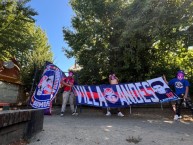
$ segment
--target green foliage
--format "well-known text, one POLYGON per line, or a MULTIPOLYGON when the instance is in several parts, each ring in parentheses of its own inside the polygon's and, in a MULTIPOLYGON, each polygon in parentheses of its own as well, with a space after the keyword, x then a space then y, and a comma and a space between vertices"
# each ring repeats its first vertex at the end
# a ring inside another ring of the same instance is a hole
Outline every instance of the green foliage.
POLYGON ((51 51, 50 46, 48 43, 47 37, 45 33, 40 28, 35 26, 33 24, 31 29, 33 30, 31 35, 32 35, 33 40, 31 44, 33 45, 33 49, 31 50, 29 49, 27 53, 23 54, 23 58, 22 65, 23 69, 22 70, 22 79, 23 83, 27 86, 25 86, 28 91, 30 90, 34 77, 35 77, 35 82, 33 83, 37 84, 39 81, 41 77, 44 67, 46 61, 52 62, 53 55, 51 51), (35 74, 36 76, 34 76, 35 74))
MULTIPOLYGON (((85 74, 80 76, 82 82, 92 83, 96 81, 96 83, 101 81, 101 80, 106 78, 107 74, 111 68, 111 61, 109 57, 111 51, 111 43, 108 42, 114 42, 111 36, 113 32, 112 22, 114 21, 114 17, 119 16, 121 12, 118 11, 123 7, 122 2, 124 2, 119 0, 114 1, 112 6, 111 1, 97 0, 99 1, 89 0, 79 0, 81 1, 71 0, 71 4, 77 16, 72 19, 72 24, 75 29, 75 31, 70 30, 65 28, 63 29, 65 39, 68 43, 71 48, 73 48, 72 51, 65 50, 69 57, 74 56, 77 58, 79 65, 84 66, 84 69, 82 69, 80 74, 85 74)), ((112 46, 113 48, 117 46, 112 46)))
POLYGON ((70 57, 76 57, 77 61, 83 68, 79 73, 80 79, 80 83, 91 83, 95 82, 100 83, 102 79, 104 83, 108 83, 108 72, 113 69, 122 82, 139 81, 157 76, 161 76, 164 72, 169 79, 175 76, 175 72, 179 69, 184 69, 190 79, 192 72, 191 63, 192 51, 187 48, 193 43, 193 17, 193 4, 192 0, 142 0, 130 0, 132 1, 124 0, 71 0, 70 2, 76 14, 72 20, 73 30, 63 28, 64 38, 72 49, 70 50, 66 49, 66 54, 70 57))
POLYGON ((30 35, 29 34, 29 28, 28 28, 31 23, 34 23, 34 19, 31 17, 36 15, 37 14, 34 10, 24 5, 28 2, 27 1, 19 2, 11 0, 5 1, 1 0, 0 3, 0 41, 1 39, 0 46, 0 55, 1 59, 6 59, 12 56, 19 57, 21 57, 19 53, 17 52, 21 52, 26 51, 30 48, 31 48, 31 42, 32 40, 30 35))
POLYGON ((124 15, 127 16, 127 24, 125 28, 124 27, 125 31, 122 35, 123 40, 122 41, 123 46, 130 47, 127 49, 130 49, 132 56, 128 57, 129 59, 128 63, 131 61, 133 61, 135 69, 134 73, 135 72, 137 80, 143 79, 143 76, 140 76, 141 72, 146 72, 147 76, 145 77, 159 75, 166 73, 173 76, 175 70, 183 67, 183 63, 176 64, 178 54, 181 54, 182 47, 188 54, 187 47, 187 32, 183 29, 192 24, 192 19, 190 15, 192 12, 191 1, 178 1, 166 0, 162 1, 156 0, 148 0, 141 2, 140 0, 136 0, 130 5, 129 5, 124 15))
MULTIPOLYGON (((27 91, 29 91, 31 87, 36 69, 37 71, 37 79, 40 76, 44 65, 45 61, 52 61, 52 54, 48 40, 44 31, 42 31, 39 27, 35 26, 35 22, 33 18, 37 13, 33 9, 25 5, 30 1, 28 0, 19 1, 11 0, 3 1, 5 0, 0 0, 0 56, 1 60, 7 60, 12 57, 15 57, 18 61, 20 65, 21 71, 21 79, 27 91)), ((35 80, 38 81, 40 80, 35 80)))

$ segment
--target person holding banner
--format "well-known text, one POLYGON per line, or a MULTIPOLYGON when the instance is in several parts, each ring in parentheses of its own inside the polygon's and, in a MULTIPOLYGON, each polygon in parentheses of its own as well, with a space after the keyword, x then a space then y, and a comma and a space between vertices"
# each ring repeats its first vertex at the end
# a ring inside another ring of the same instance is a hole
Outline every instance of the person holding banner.
POLYGON ((193 115, 193 105, 191 100, 189 96, 189 87, 190 85, 188 80, 184 79, 185 75, 184 71, 180 70, 177 73, 177 74, 176 78, 174 78, 168 82, 167 81, 165 76, 163 76, 164 79, 166 83, 168 83, 169 86, 174 86, 175 92, 177 96, 178 94, 179 99, 176 102, 175 107, 176 105, 176 110, 174 118, 174 120, 178 120, 178 119, 182 118, 181 113, 181 107, 184 102, 187 106, 188 106, 192 113, 193 115))
MULTIPOLYGON (((113 85, 114 84, 118 84, 119 80, 116 76, 114 72, 111 72, 109 76, 109 83, 113 85)), ((116 108, 118 109, 118 114, 117 115, 121 117, 125 117, 124 116, 120 110, 120 108, 116 108)), ((111 116, 110 108, 108 106, 106 116, 111 116)))
POLYGON ((64 87, 64 91, 62 97, 63 95, 63 99, 61 111, 61 116, 63 116, 66 109, 66 106, 69 99, 69 101, 71 110, 72 114, 72 115, 76 115, 74 107, 74 94, 72 90, 72 88, 74 84, 75 81, 73 77, 73 73, 74 72, 70 71, 68 77, 64 77, 62 82, 61 83, 64 87))

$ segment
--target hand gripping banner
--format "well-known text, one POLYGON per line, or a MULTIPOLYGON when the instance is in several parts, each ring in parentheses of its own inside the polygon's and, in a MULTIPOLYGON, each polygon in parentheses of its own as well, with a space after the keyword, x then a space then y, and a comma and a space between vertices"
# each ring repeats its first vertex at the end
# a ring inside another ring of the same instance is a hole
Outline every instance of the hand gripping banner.
POLYGON ((60 86, 60 82, 62 78, 62 71, 56 66, 50 63, 48 64, 47 64, 42 76, 42 77, 32 96, 30 101, 30 105, 34 108, 39 108, 46 109, 45 112, 45 114, 51 114, 51 111, 52 101, 55 97, 58 91, 60 86), (46 112, 47 111, 49 112, 46 112))
POLYGON ((121 84, 113 85, 101 85, 95 86, 79 85, 75 85, 73 88, 74 93, 76 97, 76 101, 77 105, 88 105, 98 107, 126 107, 130 105, 150 104, 157 103, 161 102, 160 103, 172 101, 178 99, 178 96, 174 94, 168 86, 161 77, 157 78, 156 78, 142 82, 130 83, 121 84))

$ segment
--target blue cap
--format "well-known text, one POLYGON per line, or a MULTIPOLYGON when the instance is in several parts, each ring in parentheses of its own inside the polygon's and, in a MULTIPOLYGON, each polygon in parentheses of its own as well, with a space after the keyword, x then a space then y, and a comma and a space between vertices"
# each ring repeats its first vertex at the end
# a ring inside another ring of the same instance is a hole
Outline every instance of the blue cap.
POLYGON ((183 70, 179 70, 177 73, 177 74, 182 73, 184 76, 185 74, 183 70))

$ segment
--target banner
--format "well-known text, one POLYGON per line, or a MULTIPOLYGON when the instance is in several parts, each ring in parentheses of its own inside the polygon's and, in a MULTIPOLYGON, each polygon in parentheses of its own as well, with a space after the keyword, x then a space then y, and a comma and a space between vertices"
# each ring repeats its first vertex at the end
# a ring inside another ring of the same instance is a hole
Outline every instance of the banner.
POLYGON ((111 85, 100 85, 96 86, 92 85, 91 86, 83 85, 75 85, 73 88, 74 93, 76 97, 77 106, 78 105, 88 105, 98 107, 126 107, 130 105, 147 104, 160 103, 172 101, 178 99, 178 96, 174 94, 168 86, 161 77, 157 78, 156 78, 142 82, 130 83, 111 85))
POLYGON ((62 78, 62 72, 59 68, 54 65, 50 63, 48 64, 47 64, 42 76, 42 77, 31 98, 30 105, 34 108, 50 109, 52 105, 52 101, 55 97, 58 91, 60 86, 60 82, 62 78))

